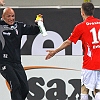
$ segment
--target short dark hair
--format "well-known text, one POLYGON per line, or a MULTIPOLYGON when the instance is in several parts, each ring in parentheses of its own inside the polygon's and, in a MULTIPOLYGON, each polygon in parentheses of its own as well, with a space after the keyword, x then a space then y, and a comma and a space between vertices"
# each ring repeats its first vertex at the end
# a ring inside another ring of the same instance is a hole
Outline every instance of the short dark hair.
POLYGON ((89 2, 84 3, 82 4, 82 8, 84 12, 87 16, 92 16, 94 13, 94 9, 95 9, 93 4, 89 2))

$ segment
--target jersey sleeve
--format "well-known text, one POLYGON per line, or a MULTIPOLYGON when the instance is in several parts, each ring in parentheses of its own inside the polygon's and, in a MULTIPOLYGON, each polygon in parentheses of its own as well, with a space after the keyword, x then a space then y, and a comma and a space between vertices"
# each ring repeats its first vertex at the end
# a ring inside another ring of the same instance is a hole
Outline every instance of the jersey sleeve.
POLYGON ((76 44, 77 41, 80 40, 82 33, 82 28, 80 24, 79 24, 75 26, 69 38, 68 39, 76 44))
POLYGON ((22 31, 22 35, 36 35, 40 33, 40 30, 37 24, 31 25, 29 25, 22 23, 22 28, 21 26, 22 31))

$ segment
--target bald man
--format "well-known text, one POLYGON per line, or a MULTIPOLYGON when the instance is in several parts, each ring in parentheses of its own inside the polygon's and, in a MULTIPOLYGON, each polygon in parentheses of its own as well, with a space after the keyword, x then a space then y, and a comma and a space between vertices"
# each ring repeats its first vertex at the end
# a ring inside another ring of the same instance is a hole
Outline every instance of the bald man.
POLYGON ((24 70, 22 65, 21 62, 20 50, 21 40, 22 35, 36 35, 40 32, 39 28, 35 22, 34 25, 27 25, 22 22, 15 21, 15 13, 13 9, 8 7, 4 9, 3 12, 2 16, 2 20, 0 20, 0 70, 1 74, 8 82, 10 86, 11 92, 10 90, 11 94, 11 99, 14 100, 25 100, 25 99, 27 96, 29 89, 27 79, 27 77, 24 70))

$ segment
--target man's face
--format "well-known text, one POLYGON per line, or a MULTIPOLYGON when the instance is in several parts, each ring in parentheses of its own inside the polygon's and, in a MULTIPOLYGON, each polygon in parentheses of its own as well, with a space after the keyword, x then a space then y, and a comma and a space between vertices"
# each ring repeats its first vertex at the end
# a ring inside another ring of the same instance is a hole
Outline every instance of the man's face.
POLYGON ((2 18, 7 24, 12 25, 14 24, 15 20, 15 14, 13 10, 12 9, 8 9, 3 13, 2 18))

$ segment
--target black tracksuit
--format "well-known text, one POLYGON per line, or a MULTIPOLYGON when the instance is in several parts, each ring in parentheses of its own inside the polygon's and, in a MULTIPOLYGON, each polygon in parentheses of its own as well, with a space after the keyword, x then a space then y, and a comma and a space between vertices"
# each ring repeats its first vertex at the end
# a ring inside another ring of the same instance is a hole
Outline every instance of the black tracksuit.
POLYGON ((11 99, 14 100, 25 100, 26 97, 28 93, 29 89, 27 79, 25 72, 21 63, 21 56, 20 51, 21 39, 22 35, 35 35, 39 33, 40 31, 38 26, 36 25, 38 24, 34 24, 34 26, 30 25, 27 25, 21 22, 16 22, 12 25, 8 25, 8 24, 1 20, 0 23, 0 70, 1 74, 8 82, 10 86, 11 90, 11 99))

